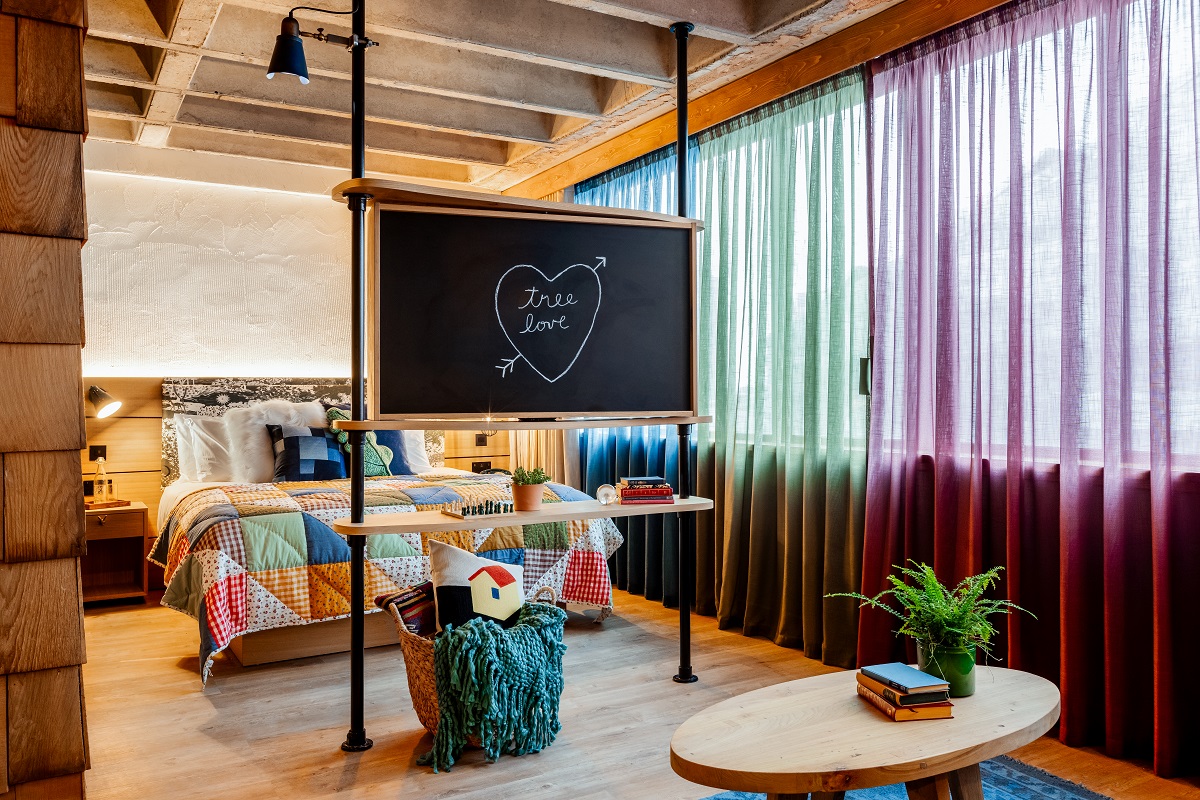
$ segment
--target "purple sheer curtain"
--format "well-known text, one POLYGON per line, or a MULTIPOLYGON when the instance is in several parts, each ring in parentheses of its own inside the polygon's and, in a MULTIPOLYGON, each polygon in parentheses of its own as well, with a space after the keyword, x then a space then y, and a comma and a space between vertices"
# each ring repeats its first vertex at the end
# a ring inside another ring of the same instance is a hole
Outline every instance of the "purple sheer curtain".
MULTIPOLYGON (((911 558, 930 562, 946 581, 1002 563, 1006 594, 1039 617, 1012 616, 999 650, 1009 666, 1035 671, 1057 681, 1064 693, 1060 738, 1071 744, 1103 744, 1111 755, 1153 755, 1156 772, 1169 775, 1200 763, 1200 733, 1185 705, 1188 675, 1200 661, 1194 590, 1200 587, 1200 107, 1200 10, 1195 0, 1081 1, 1016 3, 878 64, 873 81, 875 264, 873 393, 863 592, 878 592, 892 565, 911 558)), ((903 655, 889 619, 873 611, 860 617, 859 661, 865 664, 903 655)))

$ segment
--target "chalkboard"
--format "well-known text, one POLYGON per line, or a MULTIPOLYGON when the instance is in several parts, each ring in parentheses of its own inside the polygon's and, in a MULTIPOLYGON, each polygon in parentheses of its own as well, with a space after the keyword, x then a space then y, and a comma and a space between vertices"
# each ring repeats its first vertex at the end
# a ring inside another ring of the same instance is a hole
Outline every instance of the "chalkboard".
POLYGON ((381 207, 376 210, 377 261, 370 305, 373 355, 368 385, 372 418, 437 417, 492 417, 541 418, 596 416, 686 415, 694 412, 693 228, 691 223, 439 209, 381 207))

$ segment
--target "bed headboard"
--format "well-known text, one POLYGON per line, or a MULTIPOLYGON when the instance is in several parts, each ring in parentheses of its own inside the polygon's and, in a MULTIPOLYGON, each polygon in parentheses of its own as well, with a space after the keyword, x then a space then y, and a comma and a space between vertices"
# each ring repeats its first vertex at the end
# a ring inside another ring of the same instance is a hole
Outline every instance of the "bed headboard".
MULTIPOLYGON (((294 402, 320 401, 331 404, 350 403, 350 383, 346 378, 298 378, 164 378, 162 384, 162 485, 166 486, 178 478, 178 457, 173 418, 175 414, 189 414, 221 417, 228 409, 245 407, 267 399, 283 399, 294 402)), ((426 444, 431 464, 441 467, 444 453, 444 433, 440 431, 426 431, 426 444)))

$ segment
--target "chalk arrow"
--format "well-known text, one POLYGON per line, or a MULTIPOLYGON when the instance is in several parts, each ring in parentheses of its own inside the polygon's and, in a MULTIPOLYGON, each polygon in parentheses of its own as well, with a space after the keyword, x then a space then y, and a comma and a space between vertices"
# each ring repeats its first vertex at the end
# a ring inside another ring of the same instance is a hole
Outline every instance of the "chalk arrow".
POLYGON ((602 268, 602 267, 606 266, 607 261, 606 257, 596 257, 597 259, 596 269, 602 268))

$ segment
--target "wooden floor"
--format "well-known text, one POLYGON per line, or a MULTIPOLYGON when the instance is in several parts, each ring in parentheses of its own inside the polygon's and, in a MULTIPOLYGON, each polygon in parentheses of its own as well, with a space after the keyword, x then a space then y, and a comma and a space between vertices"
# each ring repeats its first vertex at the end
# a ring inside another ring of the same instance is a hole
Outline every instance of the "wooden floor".
MULTIPOLYGON (((159 606, 88 610, 86 621, 88 663, 84 671, 92 766, 86 777, 89 800, 189 797, 298 800, 338 794, 348 798, 529 798, 695 800, 717 792, 679 779, 668 766, 668 744, 674 728, 693 713, 724 698, 759 687, 831 670, 790 650, 716 629, 714 620, 695 617, 694 658, 701 681, 687 687, 669 681, 677 663, 676 612, 618 592, 617 615, 598 627, 581 615, 572 615, 567 627, 566 688, 562 702, 563 731, 554 745, 540 754, 488 765, 475 750, 450 772, 436 775, 414 762, 430 745, 411 708, 400 650, 394 646, 367 651, 367 729, 376 746, 364 754, 344 754, 339 748, 347 726, 347 656, 340 655, 241 669, 231 658, 218 657, 208 688, 201 689, 197 669, 195 622, 159 606)), ((1200 800, 1195 784, 1157 779, 1143 767, 1043 739, 1018 752, 1018 757, 1120 800, 1200 800)))

